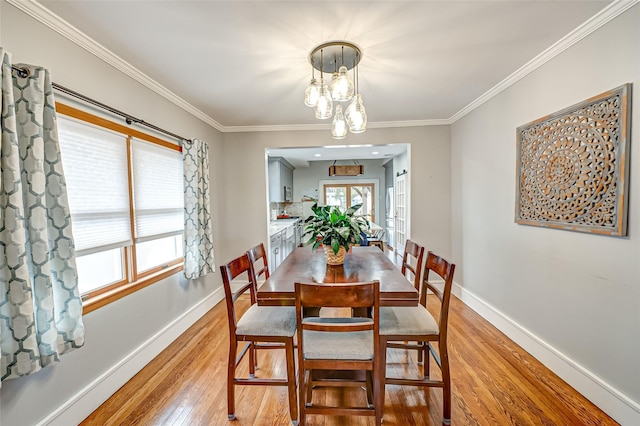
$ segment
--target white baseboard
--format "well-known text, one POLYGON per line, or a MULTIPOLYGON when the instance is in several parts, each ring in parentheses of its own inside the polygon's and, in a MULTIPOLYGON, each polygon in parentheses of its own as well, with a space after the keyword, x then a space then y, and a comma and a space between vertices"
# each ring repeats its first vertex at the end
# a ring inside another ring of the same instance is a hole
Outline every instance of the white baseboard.
POLYGON ((473 293, 454 282, 452 292, 463 302, 528 352, 589 400, 622 425, 640 425, 640 405, 573 360, 562 353, 473 293))
POLYGON ((224 294, 222 288, 219 288, 173 321, 88 385, 68 400, 61 406, 37 424, 40 426, 49 425, 56 426, 77 425, 89 415, 176 339, 223 298, 224 294))

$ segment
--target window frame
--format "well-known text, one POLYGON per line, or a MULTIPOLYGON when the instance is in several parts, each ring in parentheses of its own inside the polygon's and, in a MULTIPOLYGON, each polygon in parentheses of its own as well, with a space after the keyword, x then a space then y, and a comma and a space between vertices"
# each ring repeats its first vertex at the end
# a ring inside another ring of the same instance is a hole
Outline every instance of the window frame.
POLYGON ((65 104, 56 101, 56 113, 89 124, 120 133, 126 136, 129 206, 131 233, 133 241, 132 245, 121 248, 122 252, 123 270, 124 279, 103 286, 82 295, 83 305, 83 315, 102 307, 183 270, 184 266, 184 257, 178 258, 141 272, 137 272, 135 241, 135 210, 133 201, 132 166, 131 144, 132 138, 156 144, 166 148, 181 152, 181 146, 117 123, 65 104))

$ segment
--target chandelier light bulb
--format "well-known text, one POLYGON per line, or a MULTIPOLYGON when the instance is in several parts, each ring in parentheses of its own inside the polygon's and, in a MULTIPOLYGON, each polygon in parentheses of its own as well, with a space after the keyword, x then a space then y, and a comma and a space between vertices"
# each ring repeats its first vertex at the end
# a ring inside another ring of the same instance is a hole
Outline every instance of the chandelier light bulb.
POLYGON ((349 101, 353 98, 354 90, 354 85, 352 81, 348 76, 348 70, 346 66, 341 66, 336 76, 334 73, 334 77, 331 82, 330 88, 332 99, 336 101, 344 102, 349 101))
POLYGON ((335 139, 343 139, 346 137, 348 129, 342 109, 342 105, 336 105, 336 112, 332 124, 332 137, 335 139))
POLYGON ((315 108, 315 117, 319 119, 327 119, 331 117, 333 112, 333 102, 329 91, 326 83, 323 78, 320 79, 319 88, 318 99, 315 108))
POLYGON ((319 93, 319 87, 316 79, 314 77, 310 82, 305 91, 305 96, 304 101, 305 105, 309 107, 313 107, 317 104, 319 93))
POLYGON ((367 121, 367 117, 365 109, 362 100, 362 94, 356 94, 353 101, 346 110, 345 116, 351 133, 363 133, 366 129, 367 121))

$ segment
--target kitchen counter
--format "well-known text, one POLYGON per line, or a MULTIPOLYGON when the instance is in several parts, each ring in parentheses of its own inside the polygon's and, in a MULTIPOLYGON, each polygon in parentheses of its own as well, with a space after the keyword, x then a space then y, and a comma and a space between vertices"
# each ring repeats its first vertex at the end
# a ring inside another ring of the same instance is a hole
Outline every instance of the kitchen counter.
POLYGON ((269 235, 271 236, 283 230, 301 220, 300 218, 291 218, 287 219, 279 219, 275 221, 271 221, 270 224, 269 235))

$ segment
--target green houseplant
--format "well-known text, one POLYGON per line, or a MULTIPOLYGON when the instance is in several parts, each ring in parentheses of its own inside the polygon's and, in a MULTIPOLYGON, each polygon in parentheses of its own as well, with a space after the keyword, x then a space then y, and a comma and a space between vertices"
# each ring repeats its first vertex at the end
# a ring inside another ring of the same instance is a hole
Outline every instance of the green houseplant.
POLYGON ((310 236, 305 245, 313 244, 314 250, 322 244, 325 249, 328 264, 342 264, 344 260, 344 255, 350 248, 353 244, 358 244, 361 239, 361 233, 369 229, 369 222, 365 217, 354 214, 363 204, 358 204, 351 207, 344 211, 341 210, 339 206, 318 206, 316 202, 312 207, 313 214, 307 221, 305 228, 305 234, 310 236))

